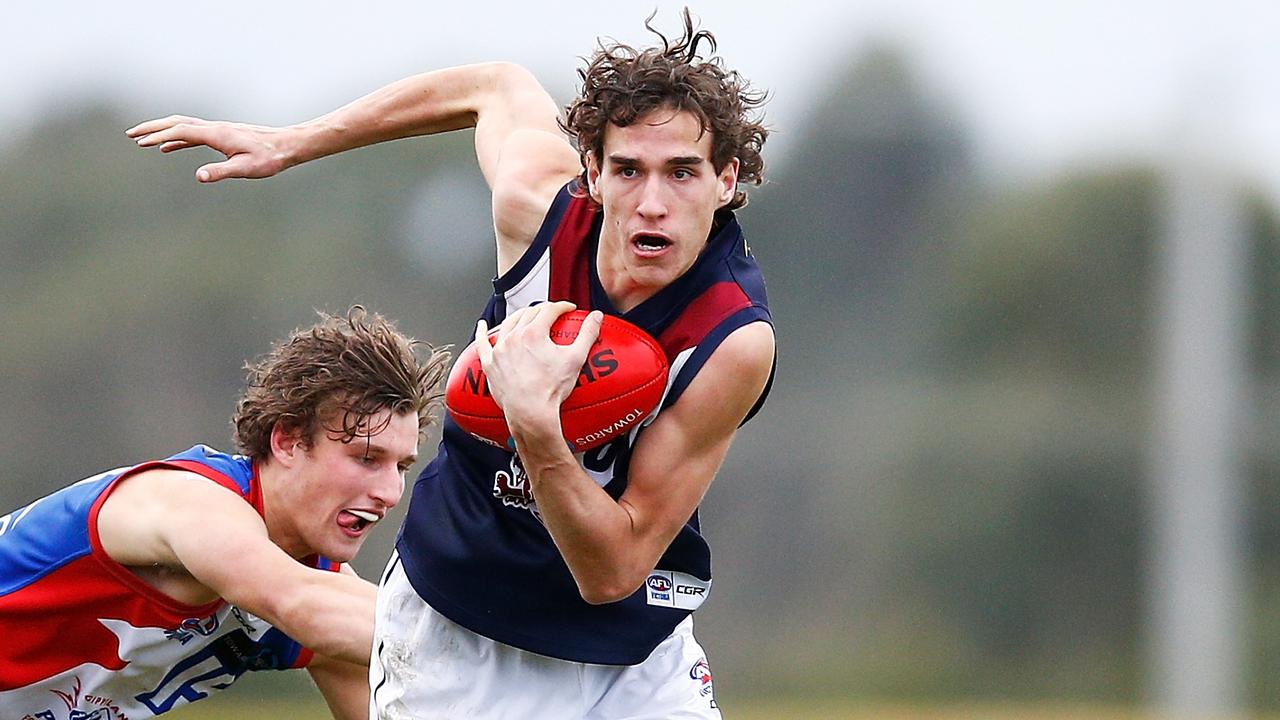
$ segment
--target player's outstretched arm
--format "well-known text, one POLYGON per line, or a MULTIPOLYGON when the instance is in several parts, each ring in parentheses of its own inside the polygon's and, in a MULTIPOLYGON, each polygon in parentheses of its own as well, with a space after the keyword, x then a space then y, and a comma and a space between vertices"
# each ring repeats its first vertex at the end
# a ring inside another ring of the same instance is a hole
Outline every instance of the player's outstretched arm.
POLYGON ((474 127, 477 162, 492 192, 500 274, 512 265, 530 243, 556 191, 581 170, 576 153, 557 126, 558 107, 532 74, 516 64, 497 62, 442 69, 404 78, 311 121, 280 128, 175 115, 144 122, 125 131, 140 147, 157 147, 164 153, 203 145, 221 153, 225 159, 200 166, 195 173, 199 182, 210 183, 229 178, 266 178, 310 160, 381 142, 474 127))
POLYGON ((385 141, 475 127, 478 159, 486 178, 492 179, 501 146, 512 132, 526 127, 558 134, 555 104, 532 75, 515 64, 497 62, 454 67, 415 75, 390 84, 325 115, 300 124, 279 128, 174 115, 141 123, 125 131, 140 147, 158 147, 163 153, 204 145, 224 154, 227 159, 199 167, 196 177, 204 183, 230 178, 265 178, 310 160, 385 141))
POLYGON ((269 539, 266 526, 254 509, 235 493, 193 473, 175 470, 153 470, 125 479, 109 495, 98 515, 98 532, 105 553, 122 565, 146 568, 162 568, 173 578, 189 578, 219 597, 263 619, 319 655, 367 666, 371 655, 375 608, 376 586, 353 575, 309 568, 285 553, 269 539))

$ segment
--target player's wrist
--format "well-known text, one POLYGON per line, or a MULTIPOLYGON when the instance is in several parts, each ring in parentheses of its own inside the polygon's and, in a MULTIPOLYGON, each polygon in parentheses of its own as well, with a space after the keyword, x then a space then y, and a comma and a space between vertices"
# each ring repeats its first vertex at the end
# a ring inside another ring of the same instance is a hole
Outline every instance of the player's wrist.
POLYGON ((507 414, 507 424, 512 437, 520 446, 540 447, 565 446, 559 412, 554 408, 550 410, 536 410, 525 412, 507 414))
POLYGON ((327 117, 286 127, 279 148, 284 169, 339 152, 345 149, 342 145, 342 138, 345 133, 343 128, 333 123, 327 117))

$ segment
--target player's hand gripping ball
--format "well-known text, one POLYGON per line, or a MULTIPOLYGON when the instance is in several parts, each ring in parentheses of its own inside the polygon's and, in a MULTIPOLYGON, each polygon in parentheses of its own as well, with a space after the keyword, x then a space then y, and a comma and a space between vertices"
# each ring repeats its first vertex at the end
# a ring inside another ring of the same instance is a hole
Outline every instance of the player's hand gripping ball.
MULTIPOLYGON (((581 452, 607 443, 626 434, 647 417, 662 398, 667 380, 668 364, 662 349, 652 337, 636 326, 617 317, 605 315, 598 338, 591 347, 575 386, 561 406, 560 418, 565 439, 573 452, 581 452)), ((513 447, 503 412, 490 393, 474 341, 458 356, 446 384, 445 405, 458 426, 479 439, 504 448, 513 447)), ((551 340, 560 345, 572 344, 588 311, 574 310, 557 317, 550 329, 551 340)), ((497 341, 499 328, 490 331, 487 338, 491 345, 497 341)))

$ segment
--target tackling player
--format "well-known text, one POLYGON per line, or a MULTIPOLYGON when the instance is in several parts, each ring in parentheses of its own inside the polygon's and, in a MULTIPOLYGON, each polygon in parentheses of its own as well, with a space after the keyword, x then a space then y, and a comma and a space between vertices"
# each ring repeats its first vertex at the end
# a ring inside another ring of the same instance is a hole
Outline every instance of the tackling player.
POLYGON ((0 717, 28 720, 153 717, 227 687, 246 671, 307 667, 337 719, 368 717, 368 667, 374 627, 375 587, 346 567, 371 529, 402 496, 404 473, 415 460, 421 423, 430 419, 447 356, 432 350, 421 360, 413 342, 380 317, 355 307, 344 317, 325 316, 317 325, 296 332, 249 369, 249 381, 234 418, 236 443, 246 455, 228 455, 200 445, 163 460, 109 471, 71 485, 0 518, 0 717))

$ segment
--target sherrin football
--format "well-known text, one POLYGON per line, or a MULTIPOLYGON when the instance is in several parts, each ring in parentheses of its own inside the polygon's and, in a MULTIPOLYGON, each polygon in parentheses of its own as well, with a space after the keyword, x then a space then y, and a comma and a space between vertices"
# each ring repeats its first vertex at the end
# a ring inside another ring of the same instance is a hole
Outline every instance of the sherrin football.
MULTIPOLYGON (((561 407, 560 417, 564 436, 572 452, 581 452, 607 443, 629 432, 648 416, 662 398, 667 381, 668 365, 662 349, 649 334, 621 318, 605 315, 599 336, 590 349, 575 386, 561 407)), ((490 394, 476 347, 473 341, 459 356, 452 369, 446 385, 445 405, 458 426, 479 439, 504 448, 512 447, 504 413, 490 394)), ((572 344, 588 311, 574 310, 558 317, 549 330, 553 342, 562 345, 572 344)), ((494 328, 487 338, 492 345, 496 342, 499 330, 494 328)))

